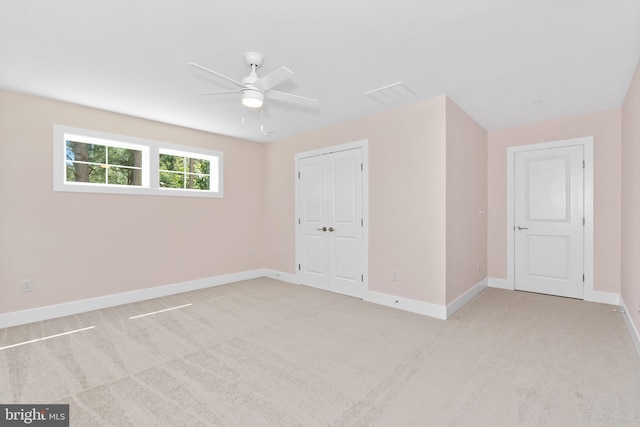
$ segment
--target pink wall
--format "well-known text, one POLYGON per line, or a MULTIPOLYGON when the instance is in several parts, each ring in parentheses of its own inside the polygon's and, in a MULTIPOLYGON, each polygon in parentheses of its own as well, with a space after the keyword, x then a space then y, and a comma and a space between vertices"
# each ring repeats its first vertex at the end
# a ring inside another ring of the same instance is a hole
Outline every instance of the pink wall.
POLYGON ((0 173, 0 313, 9 312, 255 269, 263 266, 262 254, 263 164, 264 145, 35 97, 0 91, 0 158, 3 164, 0 173), (223 199, 69 193, 53 192, 52 129, 53 123, 100 131, 224 151, 225 170, 223 199), (21 279, 33 279, 34 292, 20 293, 21 279))
POLYGON ((429 100, 267 144, 265 156, 265 180, 267 191, 265 196, 266 244, 269 249, 265 255, 266 267, 294 274, 295 247, 294 208, 295 199, 294 155, 300 152, 367 139, 369 146, 369 289, 375 291, 443 305, 445 301, 445 178, 445 96, 429 100), (392 270, 398 270, 398 282, 392 282, 392 270))
POLYGON ((595 290, 620 293, 623 262, 623 297, 629 305, 638 304, 638 237, 621 242, 622 191, 624 187, 625 234, 630 230, 640 211, 635 164, 638 159, 639 78, 637 71, 624 108, 487 132, 444 96, 263 145, 55 101, 0 91, 0 158, 5 159, 0 172, 0 313, 38 307, 266 267, 285 272, 295 273, 294 160, 295 153, 366 139, 369 145, 369 290, 442 305, 450 303, 485 277, 506 278, 506 147, 584 136, 594 136, 595 178, 595 290), (52 181, 52 127, 53 123, 223 151, 225 156, 225 197, 221 199, 198 199, 149 196, 142 197, 54 192, 52 181), (34 279, 34 293, 20 293, 20 279, 34 279), (398 270, 398 281, 392 281, 391 270, 398 270), (484 218, 477 214, 481 207, 488 213, 484 218), (624 184, 618 171, 624 166, 624 184))
POLYGON ((621 295, 628 309, 629 316, 635 324, 636 330, 640 331, 640 210, 640 147, 640 64, 636 71, 622 108, 622 228, 624 232, 624 237, 622 241, 622 278, 621 295))
POLYGON ((488 277, 505 279, 507 277, 506 182, 507 147, 588 136, 593 136, 594 142, 594 290, 607 292, 620 293, 621 231, 620 225, 621 215, 621 129, 621 110, 607 111, 547 121, 488 132, 488 208, 489 212, 488 235, 488 277))
POLYGON ((477 211, 483 197, 481 171, 485 169, 481 128, 448 99, 441 97, 269 144, 263 145, 36 97, 0 91, 0 156, 4 159, 28 159, 29 169, 26 175, 21 162, 8 162, 0 171, 1 195, 0 220, 0 313, 10 312, 266 267, 293 273, 295 256, 294 227, 294 153, 365 139, 369 142, 369 212, 370 216, 369 285, 370 290, 442 305, 476 284, 484 266, 482 249, 485 233, 477 226, 477 211), (202 199, 53 192, 52 186, 52 129, 53 123, 223 151, 225 158, 225 197, 221 199, 202 199), (447 241, 447 196, 452 209, 461 208, 466 212, 450 213, 450 222, 469 221, 469 228, 480 234, 466 253, 469 235, 462 246, 454 230, 447 241), (451 289, 447 293, 447 247, 454 265, 466 264, 462 272, 450 267, 451 289), (20 293, 19 284, 21 279, 34 279, 34 293, 20 293), (451 173, 469 174, 474 186, 470 187, 451 173), (391 270, 398 271, 398 281, 391 281, 391 270), (467 202, 473 206, 473 216, 467 216, 467 202), (452 191, 447 195, 447 179, 452 181, 452 191), (446 132, 451 133, 451 145, 447 147, 446 132), (480 258, 481 272, 475 268, 480 258), (22 177, 17 186, 15 177, 22 177))
POLYGON ((446 109, 446 264, 446 303, 450 303, 487 277, 487 223, 486 219, 487 203, 487 132, 453 102, 447 98, 446 109), (479 213, 481 209, 484 213, 481 217, 479 213))

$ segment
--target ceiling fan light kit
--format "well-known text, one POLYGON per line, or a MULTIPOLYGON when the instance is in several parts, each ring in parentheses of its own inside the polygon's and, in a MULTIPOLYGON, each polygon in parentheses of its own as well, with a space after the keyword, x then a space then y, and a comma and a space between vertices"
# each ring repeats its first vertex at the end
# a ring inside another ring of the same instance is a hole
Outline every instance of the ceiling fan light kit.
POLYGON ((245 89, 241 91, 242 95, 242 104, 247 107, 256 109, 262 107, 264 102, 264 94, 256 89, 245 89))

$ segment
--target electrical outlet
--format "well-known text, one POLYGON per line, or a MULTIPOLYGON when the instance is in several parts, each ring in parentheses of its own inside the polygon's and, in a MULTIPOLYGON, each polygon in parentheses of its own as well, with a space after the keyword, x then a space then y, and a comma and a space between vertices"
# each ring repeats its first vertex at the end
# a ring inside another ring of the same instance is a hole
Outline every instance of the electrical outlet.
POLYGON ((391 271, 392 275, 392 281, 398 281, 398 271, 394 269, 394 270, 391 271))
POLYGON ((23 293, 26 292, 32 292, 33 288, 33 284, 31 279, 26 279, 21 281, 21 289, 23 293))

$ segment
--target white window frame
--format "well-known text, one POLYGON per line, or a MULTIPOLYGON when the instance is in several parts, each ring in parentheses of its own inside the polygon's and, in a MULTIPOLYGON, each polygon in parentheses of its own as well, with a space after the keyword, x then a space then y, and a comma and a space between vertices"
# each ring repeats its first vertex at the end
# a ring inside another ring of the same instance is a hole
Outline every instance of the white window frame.
POLYGON ((54 191, 71 192, 118 194, 141 195, 158 195, 167 196, 223 198, 223 152, 196 147, 179 145, 133 137, 113 134, 54 124, 53 129, 53 154, 54 191), (110 184, 75 182, 66 182, 66 144, 67 140, 125 148, 133 149, 142 151, 142 186, 135 186, 110 184), (210 190, 159 188, 159 154, 161 150, 168 153, 178 153, 187 157, 202 158, 210 161, 210 190), (217 164, 217 171, 212 170, 217 164))

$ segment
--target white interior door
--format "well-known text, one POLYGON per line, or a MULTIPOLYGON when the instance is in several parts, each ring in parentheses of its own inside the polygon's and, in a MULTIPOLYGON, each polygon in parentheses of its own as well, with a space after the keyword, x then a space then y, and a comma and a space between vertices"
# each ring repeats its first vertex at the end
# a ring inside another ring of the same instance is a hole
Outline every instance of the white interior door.
POLYGON ((298 240, 299 278, 302 284, 361 298, 364 294, 363 269, 363 194, 362 149, 352 149, 299 159, 298 196, 299 227, 298 240))
POLYGON ((514 247, 515 289, 575 298, 584 298, 584 160, 583 147, 579 145, 565 147, 519 152, 515 154, 514 189, 515 195, 514 218, 514 247))

